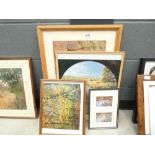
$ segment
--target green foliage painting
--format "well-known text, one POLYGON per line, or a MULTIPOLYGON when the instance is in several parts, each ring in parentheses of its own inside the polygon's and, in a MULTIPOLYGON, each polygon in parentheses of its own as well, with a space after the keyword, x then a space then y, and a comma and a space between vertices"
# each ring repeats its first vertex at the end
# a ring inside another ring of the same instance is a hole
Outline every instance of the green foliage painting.
POLYGON ((80 84, 59 84, 55 83, 49 84, 43 84, 43 127, 46 128, 62 129, 66 129, 79 130, 80 116, 80 99, 81 97, 80 84))
POLYGON ((0 69, 0 109, 9 109, 7 110, 16 109, 26 109, 26 103, 24 89, 22 74, 22 70, 19 68, 11 68, 7 69, 0 69))

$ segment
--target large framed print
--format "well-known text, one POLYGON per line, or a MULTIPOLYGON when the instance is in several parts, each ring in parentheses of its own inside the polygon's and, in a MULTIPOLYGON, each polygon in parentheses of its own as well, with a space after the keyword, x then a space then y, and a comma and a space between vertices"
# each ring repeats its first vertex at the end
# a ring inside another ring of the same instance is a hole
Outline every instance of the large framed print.
MULTIPOLYGON (((138 122, 138 134, 143 135, 147 134, 146 133, 145 124, 145 110, 147 110, 143 107, 145 107, 144 94, 144 87, 143 82, 146 81, 151 81, 155 80, 155 75, 150 75, 152 76, 146 75, 137 75, 137 106, 138 122)), ((145 98, 146 100, 146 97, 145 98)))
POLYGON ((85 134, 85 82, 77 81, 71 81, 51 80, 41 80, 40 97, 41 95, 40 102, 41 103, 40 110, 40 134, 66 134, 71 135, 69 134, 80 135, 85 134))
POLYGON ((64 52, 60 52, 56 54, 56 77, 57 79, 70 80, 83 80, 87 81, 87 85, 89 89, 93 89, 114 88, 119 88, 120 86, 124 61, 124 57, 125 53, 123 52, 116 53, 108 52, 104 53, 100 52, 96 52, 90 53, 89 52, 85 53, 76 53, 68 52, 70 53, 64 52))
POLYGON ((108 51, 112 52, 114 51, 118 52, 120 48, 120 46, 122 34, 123 25, 55 25, 51 26, 37 26, 37 30, 38 40, 40 51, 41 60, 42 64, 43 76, 45 78, 55 79, 56 78, 55 69, 53 68, 55 60, 54 58, 54 54, 55 52, 64 51, 68 51, 73 52, 82 51, 83 53, 86 51, 90 51, 90 53, 94 51, 104 51, 102 52, 108 51))
POLYGON ((27 118, 35 118, 36 116, 35 101, 33 84, 32 71, 32 66, 31 58, 21 58, 17 57, 19 58, 0 58, 0 117, 27 118))
POLYGON ((155 75, 155 58, 142 58, 140 62, 140 65, 139 74, 150 75, 155 75))
POLYGON ((118 97, 119 93, 118 94, 118 89, 113 90, 107 89, 108 90, 104 89, 106 90, 90 90, 90 128, 116 128, 117 126, 117 121, 118 105, 118 101, 119 101, 118 97))

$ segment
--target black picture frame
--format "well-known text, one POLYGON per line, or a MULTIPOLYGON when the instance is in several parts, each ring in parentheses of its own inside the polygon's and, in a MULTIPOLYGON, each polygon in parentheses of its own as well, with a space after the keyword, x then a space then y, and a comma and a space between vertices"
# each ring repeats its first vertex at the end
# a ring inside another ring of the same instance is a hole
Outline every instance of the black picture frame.
MULTIPOLYGON (((144 74, 146 62, 155 62, 155 58, 141 58, 140 60, 139 73, 140 74, 144 74)), ((155 71, 155 67, 154 65, 154 69, 155 71)), ((148 75, 150 75, 149 73, 148 75)))

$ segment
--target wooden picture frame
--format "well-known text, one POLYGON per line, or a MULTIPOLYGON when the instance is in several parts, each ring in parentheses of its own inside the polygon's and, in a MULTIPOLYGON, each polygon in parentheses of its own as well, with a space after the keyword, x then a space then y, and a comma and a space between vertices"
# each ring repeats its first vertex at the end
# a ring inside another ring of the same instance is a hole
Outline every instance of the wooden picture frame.
POLYGON ((139 74, 150 75, 155 75, 155 58, 142 58, 140 61, 140 63, 139 74))
POLYGON ((42 79, 40 82, 40 120, 39 133, 42 134, 59 134, 76 135, 80 135, 85 134, 85 119, 86 107, 85 103, 86 103, 85 93, 85 82, 83 81, 74 81, 54 80, 48 80, 42 79), (64 109, 63 109, 64 111, 68 109, 66 106, 68 105, 72 106, 72 110, 70 109, 70 111, 75 113, 72 113, 73 120, 68 116, 70 116, 69 112, 67 115, 67 111, 62 113, 63 112, 59 113, 57 112, 64 107, 62 104, 64 103, 66 104, 64 109), (52 93, 49 94, 48 89, 51 93, 54 88, 53 93, 57 92, 55 89, 59 89, 57 88, 62 88, 58 90, 63 90, 63 95, 56 96, 55 97, 52 93), (69 89, 73 91, 77 94, 73 96, 75 97, 76 96, 77 98, 76 102, 72 102, 74 104, 71 104, 71 95, 72 93, 68 93, 69 89), (59 116, 63 114, 66 114, 62 122, 62 119, 56 119, 58 118, 62 118, 59 116), (47 112, 46 108, 51 114, 52 110, 53 110, 53 112, 50 117, 50 115, 45 112, 47 112), (58 102, 58 101, 63 98, 63 102, 58 102), (48 104, 50 104, 50 109, 45 107, 48 107, 48 104), (54 109, 57 109, 56 112, 52 109, 55 107, 54 109), (51 100, 51 102, 49 103, 46 101, 51 100), (68 99, 66 103, 65 103, 66 98, 67 99, 68 99), (76 87, 76 90, 75 89, 75 88, 72 87, 76 87), (58 106, 57 106, 59 103, 60 105, 58 106), (55 103, 57 102, 57 105, 55 103), (77 109, 74 108, 77 107, 77 109), (76 116, 79 115, 79 117, 76 116), (70 95, 70 96, 66 96, 69 95, 70 95))
POLYGON ((32 59, 29 57, 0 57, 0 88, 1 86, 0 93, 0 117, 3 118, 36 118, 36 108, 34 90, 34 84, 32 76, 32 59))
POLYGON ((144 89, 143 82, 146 81, 155 80, 155 75, 150 75, 152 76, 146 75, 137 75, 137 105, 138 121, 138 134, 143 135, 145 135, 145 121, 144 106, 144 89))
MULTIPOLYGON (((91 52, 93 53, 87 52, 83 53, 77 52, 76 53, 66 52, 63 51, 55 54, 55 58, 56 62, 55 61, 56 73, 56 77, 57 79, 61 79, 64 73, 65 73, 70 69, 72 68, 73 71, 71 73, 78 73, 78 69, 82 74, 88 74, 93 73, 96 69, 95 69, 91 67, 99 66, 97 69, 97 70, 101 71, 101 70, 103 67, 107 69, 108 70, 110 75, 114 78, 114 82, 112 82, 106 86, 101 86, 105 84, 101 83, 98 83, 98 85, 100 87, 96 87, 97 85, 94 87, 94 85, 93 84, 91 88, 91 83, 93 82, 90 82, 90 87, 88 88, 92 89, 110 88, 120 88, 121 81, 123 68, 124 62, 125 52, 113 53, 115 52, 106 52, 104 53, 100 51, 101 52, 91 52), (90 72, 88 73, 87 73, 84 71, 82 72, 81 68, 78 66, 76 66, 76 70, 74 67, 74 69, 72 67, 74 66, 75 67, 75 65, 79 65, 83 68, 84 67, 87 65, 88 68, 85 68, 86 71, 90 70, 90 72), (87 63, 91 63, 90 65, 87 63), (115 71, 115 75, 114 73, 115 71), (61 72, 61 76, 60 74, 61 72)), ((71 78, 73 77, 65 79, 65 80, 72 79, 70 80, 75 80, 79 79, 87 81, 86 79, 82 77, 79 76, 77 79, 71 78)), ((91 76, 89 79, 88 80, 93 78, 91 76)), ((100 72, 98 72, 98 76, 99 74, 100 72)), ((87 85, 89 85, 88 82, 87 83, 87 85)))
MULTIPOLYGON (((43 76, 45 78, 51 79, 55 79, 55 71, 53 68, 55 60, 54 61, 54 56, 53 41, 66 42, 76 41, 76 45, 78 41, 104 41, 102 45, 106 43, 106 47, 101 51, 109 51, 113 52, 114 51, 118 52, 120 49, 121 38, 122 36, 123 25, 119 24, 115 24, 117 25, 49 25, 37 26, 38 44, 39 42, 40 55, 42 64, 43 76)), ((59 48, 59 51, 64 51, 63 48, 59 48)), ((75 49, 74 47, 72 48, 71 46, 71 49, 75 49)), ((75 42, 73 45, 75 46, 75 42)), ((95 51, 98 49, 94 48, 97 49, 93 51, 95 51)), ((86 43, 83 44, 87 44, 87 42, 86 43)), ((87 51, 89 51, 88 48, 87 51)), ((83 52, 85 51, 84 49, 83 52)))
POLYGON ((117 128, 118 126, 117 124, 118 120, 118 116, 119 98, 119 89, 93 89, 89 90, 90 111, 89 123, 89 127, 90 129, 105 128, 117 128))

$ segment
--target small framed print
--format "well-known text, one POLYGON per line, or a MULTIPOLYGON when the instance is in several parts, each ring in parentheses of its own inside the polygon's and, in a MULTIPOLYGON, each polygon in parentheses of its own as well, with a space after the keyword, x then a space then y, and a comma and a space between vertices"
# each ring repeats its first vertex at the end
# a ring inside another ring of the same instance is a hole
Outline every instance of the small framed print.
POLYGON ((62 51, 75 52, 80 51, 85 54, 85 51, 89 51, 90 53, 94 51, 100 51, 104 52, 106 51, 115 52, 113 51, 118 52, 120 49, 121 38, 122 36, 123 25, 118 24, 116 25, 53 25, 49 26, 45 25, 37 27, 38 43, 39 43, 40 53, 42 65, 43 75, 44 78, 52 79, 56 79, 55 68, 53 68, 55 61, 54 53, 56 53, 62 51))
POLYGON ((150 75, 155 75, 155 58, 142 58, 140 64, 139 74, 150 75))
POLYGON ((70 80, 83 80, 87 81, 87 85, 89 89, 94 89, 113 88, 119 88, 121 80, 125 54, 124 52, 114 53, 110 52, 102 53, 104 52, 80 53, 60 52, 56 54, 56 77, 57 79, 70 80))
POLYGON ((155 125, 154 121, 155 115, 155 106, 154 102, 155 98, 155 81, 145 81, 143 82, 144 90, 144 107, 145 123, 145 134, 147 135, 151 134, 149 135, 155 135, 155 125))
POLYGON ((118 89, 111 90, 109 89, 105 89, 103 90, 90 90, 90 122, 89 127, 92 128, 115 128, 117 127, 117 123, 118 105, 118 98, 119 92, 118 94, 118 89))
POLYGON ((72 81, 52 80, 41 80, 41 92, 40 90, 41 95, 40 102, 41 102, 40 113, 40 134, 63 134, 71 135, 69 134, 76 135, 80 135, 85 134, 85 82, 77 81, 72 81))
POLYGON ((34 93, 33 83, 32 74, 32 66, 31 58, 21 58, 17 57, 19 58, 0 58, 0 117, 17 118, 35 118, 36 116, 35 102, 34 93))

